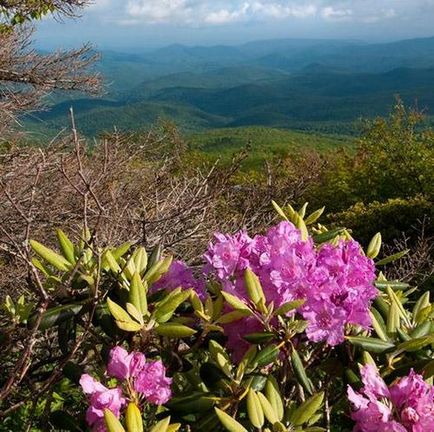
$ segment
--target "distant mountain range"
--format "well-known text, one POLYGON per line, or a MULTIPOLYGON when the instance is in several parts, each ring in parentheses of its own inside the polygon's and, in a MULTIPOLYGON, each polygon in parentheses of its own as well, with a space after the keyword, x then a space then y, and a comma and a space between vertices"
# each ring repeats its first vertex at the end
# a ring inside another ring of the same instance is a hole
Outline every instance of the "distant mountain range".
POLYGON ((295 39, 260 41, 234 46, 190 47, 175 44, 149 53, 128 54, 108 51, 102 52, 102 60, 96 67, 105 77, 107 84, 106 94, 100 98, 77 97, 71 100, 63 95, 54 95, 51 110, 33 115, 26 123, 33 129, 56 129, 66 125, 68 108, 73 105, 79 125, 84 133, 94 135, 115 126, 121 129, 141 129, 161 118, 174 120, 184 129, 192 131, 210 128, 256 125, 290 128, 328 129, 333 132, 341 132, 349 129, 352 122, 361 117, 370 117, 387 112, 394 102, 394 95, 398 94, 408 103, 417 102, 420 107, 430 110, 434 105, 434 37, 378 44, 368 44, 357 41, 295 39))

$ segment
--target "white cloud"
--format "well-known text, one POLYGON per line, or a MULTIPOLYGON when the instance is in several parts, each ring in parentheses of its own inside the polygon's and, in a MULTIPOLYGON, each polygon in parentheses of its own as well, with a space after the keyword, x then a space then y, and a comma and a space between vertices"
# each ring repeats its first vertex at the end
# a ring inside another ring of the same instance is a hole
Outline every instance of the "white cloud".
POLYGON ((126 25, 141 24, 159 24, 163 23, 193 26, 215 26, 233 23, 253 22, 267 22, 281 20, 302 20, 311 19, 335 22, 349 22, 372 23, 382 20, 389 20, 408 15, 409 3, 418 4, 419 8, 429 8, 434 0, 412 0, 412 2, 392 0, 95 0, 92 9, 94 13, 107 13, 115 22, 126 25))

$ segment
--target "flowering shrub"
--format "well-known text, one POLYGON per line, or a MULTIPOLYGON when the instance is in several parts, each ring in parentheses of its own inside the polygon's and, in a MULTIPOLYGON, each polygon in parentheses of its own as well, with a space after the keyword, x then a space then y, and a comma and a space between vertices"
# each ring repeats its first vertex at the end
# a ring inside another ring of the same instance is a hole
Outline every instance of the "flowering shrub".
POLYGON ((144 248, 128 244, 100 249, 94 247, 92 237, 85 232, 76 246, 62 232, 58 233, 60 253, 32 240, 35 268, 39 271, 46 289, 59 289, 68 281, 76 294, 75 302, 57 304, 39 315, 21 298, 19 308, 9 299, 8 307, 15 326, 25 321, 48 333, 57 330, 59 347, 64 357, 64 381, 58 380, 58 386, 80 382, 83 395, 72 417, 77 401, 67 392, 50 417, 51 424, 62 430, 82 430, 88 427, 96 431, 120 432, 227 431, 231 432, 338 431, 427 431, 434 428, 434 392, 431 381, 434 374, 434 309, 427 293, 418 293, 417 289, 399 281, 391 281, 375 269, 402 257, 406 251, 378 260, 382 237, 377 233, 365 251, 344 228, 329 230, 317 222, 324 209, 306 216, 306 206, 296 212, 290 205, 283 209, 274 205, 282 220, 263 233, 254 235, 242 230, 234 235, 217 233, 203 254, 203 260, 193 267, 164 255, 158 247, 149 256, 144 248), (79 355, 77 349, 77 340, 83 345, 79 355))

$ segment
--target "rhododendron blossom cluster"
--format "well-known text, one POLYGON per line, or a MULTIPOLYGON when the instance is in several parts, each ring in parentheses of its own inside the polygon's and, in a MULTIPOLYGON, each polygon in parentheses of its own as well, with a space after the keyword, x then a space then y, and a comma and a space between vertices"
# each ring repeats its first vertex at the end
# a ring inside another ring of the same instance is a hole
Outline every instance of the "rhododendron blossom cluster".
POLYGON ((363 367, 361 371, 363 386, 359 392, 355 392, 349 385, 348 390, 348 397, 353 407, 352 418, 356 423, 353 432, 425 432, 434 430, 434 387, 426 383, 420 375, 411 370, 408 376, 400 378, 388 388, 374 365, 369 364, 363 367))
MULTIPOLYGON (((300 231, 290 222, 282 222, 265 233, 251 238, 244 232, 239 232, 233 236, 217 234, 214 242, 210 244, 205 257, 207 264, 205 268, 206 273, 211 274, 222 283, 223 289, 243 299, 247 298, 243 275, 246 268, 250 268, 260 279, 267 302, 273 302, 276 307, 294 299, 305 299, 306 302, 300 311, 308 322, 307 337, 314 342, 325 341, 330 345, 336 345, 344 341, 344 332, 346 324, 355 324, 367 328, 370 324, 369 309, 371 302, 377 295, 377 291, 373 284, 375 277, 375 270, 373 262, 363 254, 358 243, 354 241, 340 241, 336 247, 329 244, 316 248, 312 239, 302 240, 300 231)), ((237 325, 238 333, 234 335, 230 325, 228 326, 229 346, 233 346, 240 342, 241 325, 237 325), (231 340, 234 336, 239 340, 231 340)), ((254 325, 250 322, 249 329, 253 329, 254 325)))
POLYGON ((121 410, 126 404, 128 400, 144 400, 149 403, 159 405, 166 403, 171 397, 171 385, 172 379, 166 376, 166 369, 160 360, 147 362, 144 353, 134 352, 129 353, 121 347, 117 346, 110 351, 107 369, 107 375, 117 379, 121 385, 110 389, 103 385, 88 374, 83 374, 80 380, 80 384, 84 392, 88 397, 90 405, 87 411, 86 420, 95 432, 105 431, 104 420, 104 409, 109 409, 116 417, 120 416, 121 410))

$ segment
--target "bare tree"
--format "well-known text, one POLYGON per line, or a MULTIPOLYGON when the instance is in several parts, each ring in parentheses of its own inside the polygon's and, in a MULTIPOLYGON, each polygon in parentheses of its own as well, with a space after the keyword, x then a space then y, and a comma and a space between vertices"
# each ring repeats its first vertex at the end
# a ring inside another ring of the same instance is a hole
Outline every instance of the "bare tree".
POLYGON ((0 1, 0 20, 2 27, 0 27, 0 138, 5 135, 8 128, 16 121, 19 114, 41 107, 42 98, 48 93, 54 90, 75 91, 81 91, 95 93, 99 91, 100 80, 97 73, 88 73, 88 68, 98 57, 89 44, 77 49, 66 51, 60 51, 46 55, 40 54, 31 45, 33 29, 27 21, 41 16, 50 12, 59 15, 72 16, 77 9, 84 6, 89 2, 82 0, 27 1, 0 1))

